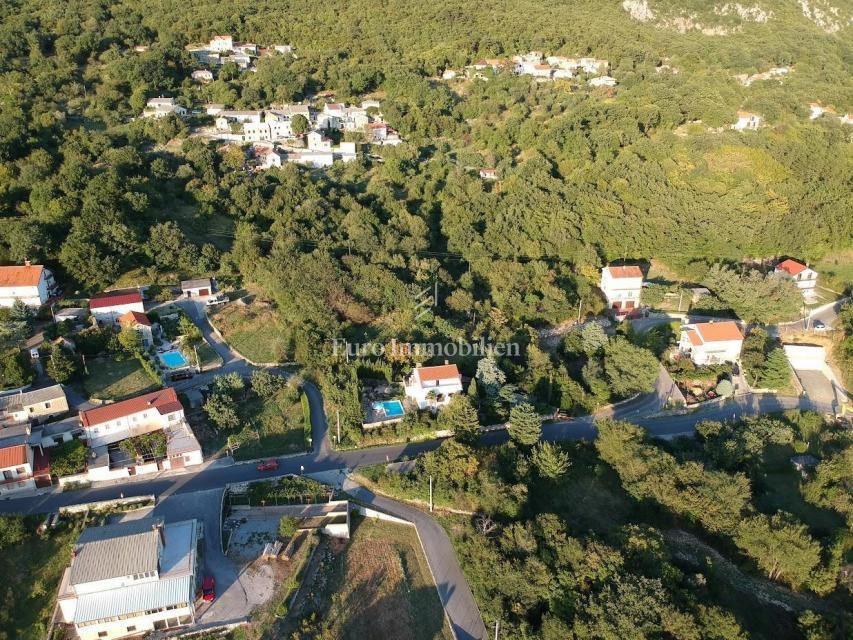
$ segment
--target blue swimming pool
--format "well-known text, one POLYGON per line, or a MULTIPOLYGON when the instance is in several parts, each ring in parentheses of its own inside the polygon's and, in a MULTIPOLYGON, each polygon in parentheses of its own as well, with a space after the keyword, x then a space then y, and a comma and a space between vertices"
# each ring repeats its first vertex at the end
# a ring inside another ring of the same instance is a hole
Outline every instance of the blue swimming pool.
POLYGON ((394 418, 403 416, 405 412, 402 403, 397 400, 392 400, 390 401, 374 402, 372 406, 374 411, 379 414, 383 414, 389 418, 394 418))
POLYGON ((160 359, 165 366, 171 369, 175 369, 184 367, 188 365, 188 361, 180 351, 172 350, 159 355, 160 359))

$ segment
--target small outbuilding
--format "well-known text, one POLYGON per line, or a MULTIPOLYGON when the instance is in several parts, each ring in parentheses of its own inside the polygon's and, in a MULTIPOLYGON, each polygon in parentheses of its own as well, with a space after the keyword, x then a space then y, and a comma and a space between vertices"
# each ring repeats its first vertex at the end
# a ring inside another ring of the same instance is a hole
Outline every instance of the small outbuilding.
POLYGON ((205 297, 210 295, 214 292, 215 286, 215 281, 211 278, 201 278, 199 279, 186 280, 181 282, 181 293, 186 297, 205 297))

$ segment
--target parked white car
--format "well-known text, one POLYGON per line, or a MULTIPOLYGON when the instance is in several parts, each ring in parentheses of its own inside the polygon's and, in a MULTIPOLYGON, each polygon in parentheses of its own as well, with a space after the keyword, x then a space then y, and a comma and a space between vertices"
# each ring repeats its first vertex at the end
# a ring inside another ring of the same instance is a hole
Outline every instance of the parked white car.
POLYGON ((206 303, 207 306, 212 306, 228 302, 228 298, 224 293, 219 293, 215 295, 207 298, 206 303))

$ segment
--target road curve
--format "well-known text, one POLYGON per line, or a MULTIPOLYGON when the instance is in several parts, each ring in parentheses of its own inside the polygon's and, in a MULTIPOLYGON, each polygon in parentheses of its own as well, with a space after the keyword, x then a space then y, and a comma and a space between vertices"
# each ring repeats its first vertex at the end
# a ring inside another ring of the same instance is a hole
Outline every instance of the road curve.
POLYGON ((359 502, 412 523, 416 529, 433 576, 440 599, 449 621, 455 638, 459 640, 487 640, 488 634, 478 607, 462 570, 458 563, 451 541, 442 526, 431 516, 415 508, 376 494, 348 479, 343 482, 343 490, 359 502))

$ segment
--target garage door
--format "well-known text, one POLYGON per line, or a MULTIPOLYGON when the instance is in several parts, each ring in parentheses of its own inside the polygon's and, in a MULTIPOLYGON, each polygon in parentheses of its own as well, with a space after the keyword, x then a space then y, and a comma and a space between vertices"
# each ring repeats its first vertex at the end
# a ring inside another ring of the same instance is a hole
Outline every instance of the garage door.
POLYGON ((199 296, 205 296, 209 295, 209 290, 204 288, 199 290, 199 296))
POLYGON ((809 345, 783 345, 785 353, 793 368, 797 370, 823 370, 826 366, 826 353, 824 347, 809 345))

